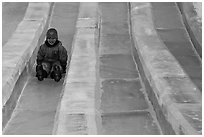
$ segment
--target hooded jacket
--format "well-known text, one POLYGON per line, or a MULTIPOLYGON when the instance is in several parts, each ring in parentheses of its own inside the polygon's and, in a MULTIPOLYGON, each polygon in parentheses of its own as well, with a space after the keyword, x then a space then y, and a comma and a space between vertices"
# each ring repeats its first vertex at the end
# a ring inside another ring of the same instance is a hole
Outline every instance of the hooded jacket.
POLYGON ((66 49, 63 47, 61 41, 58 40, 58 35, 56 29, 52 28, 48 30, 46 36, 46 41, 40 46, 37 56, 37 64, 39 65, 43 63, 41 62, 48 62, 53 63, 57 61, 61 61, 60 62, 62 66, 66 66, 68 56, 67 53, 66 49), (48 38, 52 37, 50 38, 55 38, 57 39, 55 43, 52 45, 49 44, 47 40, 48 38))

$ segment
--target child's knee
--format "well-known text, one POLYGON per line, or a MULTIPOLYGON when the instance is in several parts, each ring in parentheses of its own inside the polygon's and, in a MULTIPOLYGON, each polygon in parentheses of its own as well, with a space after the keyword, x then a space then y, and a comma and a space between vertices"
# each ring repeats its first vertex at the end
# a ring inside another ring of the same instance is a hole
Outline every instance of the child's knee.
POLYGON ((42 63, 43 69, 44 70, 49 74, 51 70, 51 64, 47 62, 44 62, 42 63))

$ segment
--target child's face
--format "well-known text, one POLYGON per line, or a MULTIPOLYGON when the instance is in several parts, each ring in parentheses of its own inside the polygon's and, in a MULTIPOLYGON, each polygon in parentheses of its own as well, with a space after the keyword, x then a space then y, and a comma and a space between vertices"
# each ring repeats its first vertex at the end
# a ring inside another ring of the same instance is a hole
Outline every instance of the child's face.
POLYGON ((55 41, 56 43, 56 38, 48 38, 47 40, 50 45, 54 45, 55 41))

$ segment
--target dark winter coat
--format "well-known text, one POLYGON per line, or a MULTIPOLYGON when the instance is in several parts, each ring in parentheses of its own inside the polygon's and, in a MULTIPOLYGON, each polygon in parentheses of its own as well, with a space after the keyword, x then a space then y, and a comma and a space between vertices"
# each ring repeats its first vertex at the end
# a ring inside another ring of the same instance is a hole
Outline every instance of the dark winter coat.
POLYGON ((53 45, 49 45, 49 44, 46 40, 45 43, 41 45, 37 55, 37 64, 41 64, 43 62, 48 62, 53 63, 57 61, 60 61, 61 65, 66 65, 67 59, 68 57, 66 49, 63 47, 61 42, 57 40, 55 44, 53 45))
POLYGON ((43 63, 41 62, 46 62, 53 63, 57 61, 60 61, 61 66, 64 68, 66 68, 67 60, 68 57, 66 49, 63 47, 61 41, 58 40, 58 36, 57 31, 55 28, 50 28, 47 32, 46 37, 46 41, 40 46, 37 56, 37 64, 40 65, 43 63), (47 40, 49 38, 54 38, 56 39, 56 43, 55 41, 54 45, 50 45, 47 40))

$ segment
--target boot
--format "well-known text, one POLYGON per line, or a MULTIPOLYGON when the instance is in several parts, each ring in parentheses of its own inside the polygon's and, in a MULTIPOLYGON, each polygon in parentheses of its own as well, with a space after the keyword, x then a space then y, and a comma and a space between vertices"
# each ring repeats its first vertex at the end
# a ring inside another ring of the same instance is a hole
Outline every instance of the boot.
POLYGON ((56 82, 60 81, 61 77, 62 77, 61 74, 60 67, 56 65, 55 65, 53 69, 53 72, 51 72, 51 78, 53 78, 56 82))
POLYGON ((37 65, 36 68, 36 77, 37 77, 39 81, 41 81, 45 78, 47 77, 47 72, 44 70, 43 69, 42 65, 37 65))

